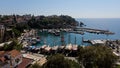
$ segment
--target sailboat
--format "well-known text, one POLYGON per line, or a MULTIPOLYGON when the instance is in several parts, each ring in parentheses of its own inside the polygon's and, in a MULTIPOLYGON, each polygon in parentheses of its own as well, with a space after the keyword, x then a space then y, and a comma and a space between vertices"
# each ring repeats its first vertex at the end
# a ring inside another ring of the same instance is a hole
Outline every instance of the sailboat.
POLYGON ((72 46, 71 42, 70 33, 68 36, 68 43, 65 48, 67 50, 72 50, 72 46))
POLYGON ((62 33, 61 35, 61 41, 62 45, 65 45, 64 35, 62 33))

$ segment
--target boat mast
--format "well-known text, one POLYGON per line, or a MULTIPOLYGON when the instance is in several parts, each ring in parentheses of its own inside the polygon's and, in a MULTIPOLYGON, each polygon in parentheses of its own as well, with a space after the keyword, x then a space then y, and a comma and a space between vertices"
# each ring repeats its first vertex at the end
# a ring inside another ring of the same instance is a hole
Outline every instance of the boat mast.
POLYGON ((44 45, 46 45, 46 40, 44 36, 44 45))
POLYGON ((53 39, 53 46, 57 45, 56 44, 56 41, 54 37, 53 39))
POLYGON ((74 42, 76 46, 76 35, 75 37, 75 42, 74 42))
POLYGON ((83 46, 84 37, 82 37, 81 43, 83 46))
POLYGON ((66 44, 64 43, 65 41, 64 40, 64 36, 62 32, 61 35, 61 41, 62 45, 66 44))
POLYGON ((69 32, 68 38, 68 42, 70 45, 71 41, 70 34, 69 32))

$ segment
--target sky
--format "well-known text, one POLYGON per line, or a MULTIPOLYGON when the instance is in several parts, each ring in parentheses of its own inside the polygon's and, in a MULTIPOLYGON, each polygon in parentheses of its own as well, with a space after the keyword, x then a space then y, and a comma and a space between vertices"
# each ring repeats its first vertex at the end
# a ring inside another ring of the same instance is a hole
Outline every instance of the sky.
POLYGON ((20 15, 26 14, 43 15, 47 16, 50 15, 67 15, 71 16, 75 18, 120 18, 120 0, 0 0, 0 14, 3 15, 19 14, 20 15))

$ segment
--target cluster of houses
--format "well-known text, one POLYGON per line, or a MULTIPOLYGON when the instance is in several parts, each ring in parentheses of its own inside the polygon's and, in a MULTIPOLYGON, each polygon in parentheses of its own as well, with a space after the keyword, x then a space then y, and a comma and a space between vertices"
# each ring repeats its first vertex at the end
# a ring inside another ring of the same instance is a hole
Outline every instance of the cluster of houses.
POLYGON ((17 15, 0 15, 0 41, 2 41, 4 36, 6 30, 7 31, 9 32, 13 29, 10 29, 16 25, 14 24, 24 23, 24 24, 28 22, 32 17, 32 15, 28 14, 30 15, 21 15, 23 16, 17 15))
POLYGON ((26 68, 32 65, 33 64, 38 63, 36 64, 42 65, 47 61, 46 57, 43 55, 37 54, 23 53, 19 51, 15 50, 10 50, 12 51, 0 51, 0 68, 26 68))
POLYGON ((0 68, 16 68, 14 67, 19 68, 25 68, 32 63, 33 60, 32 59, 24 58, 21 53, 22 52, 20 52, 16 50, 12 50, 10 51, 0 51, 0 68))
POLYGON ((13 24, 11 23, 14 23, 16 21, 18 23, 26 22, 32 18, 32 16, 30 15, 21 15, 23 16, 17 15, 3 15, 2 17, 1 15, 1 20, 2 18, 1 23, 13 24))

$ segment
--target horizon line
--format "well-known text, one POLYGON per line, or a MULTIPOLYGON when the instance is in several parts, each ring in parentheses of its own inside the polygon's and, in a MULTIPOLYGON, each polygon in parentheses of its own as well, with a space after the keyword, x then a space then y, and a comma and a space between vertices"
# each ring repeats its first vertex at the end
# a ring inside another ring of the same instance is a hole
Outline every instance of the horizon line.
MULTIPOLYGON (((75 19, 83 18, 84 17, 78 17, 80 18, 76 17, 75 19)), ((120 17, 113 17, 114 18, 120 18, 120 17)), ((108 17, 104 17, 102 18, 106 18, 108 17)), ((108 16, 109 19, 112 18, 112 17, 109 18, 108 16)), ((87 16, 86 18, 84 19, 87 19, 87 16)), ((89 18, 90 20, 90 17, 88 17, 89 18)), ((98 17, 101 18, 103 17, 98 17)), ((98 18, 97 16, 96 18, 98 18)), ((94 16, 94 18, 95 18, 95 17, 94 16)))

